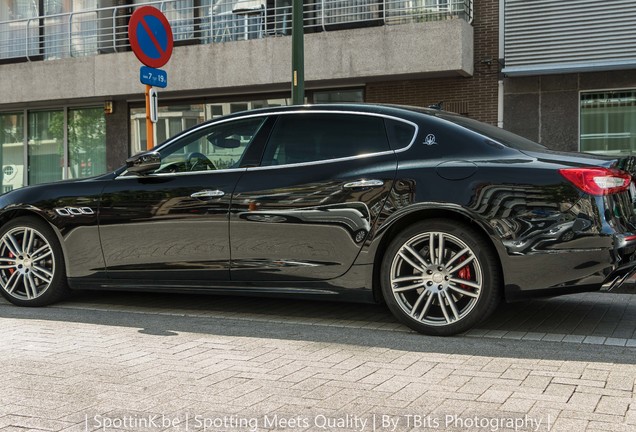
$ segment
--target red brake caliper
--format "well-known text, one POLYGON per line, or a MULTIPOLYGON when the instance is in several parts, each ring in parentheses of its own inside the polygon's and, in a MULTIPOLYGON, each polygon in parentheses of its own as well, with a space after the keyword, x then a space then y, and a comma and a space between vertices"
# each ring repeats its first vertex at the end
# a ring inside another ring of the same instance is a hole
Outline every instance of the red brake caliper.
MULTIPOLYGON (((472 276, 471 273, 470 267, 467 265, 459 270, 458 273, 458 278, 466 280, 470 280, 472 276)), ((471 290, 471 288, 466 286, 467 285, 459 284, 462 288, 467 290, 471 290)), ((466 260, 466 259, 467 258, 463 257, 458 261, 462 262, 466 260)))
MULTIPOLYGON (((15 271, 15 268, 12 268, 8 269, 11 276, 15 271)), ((10 252, 9 253, 9 258, 15 258, 15 255, 10 252)))

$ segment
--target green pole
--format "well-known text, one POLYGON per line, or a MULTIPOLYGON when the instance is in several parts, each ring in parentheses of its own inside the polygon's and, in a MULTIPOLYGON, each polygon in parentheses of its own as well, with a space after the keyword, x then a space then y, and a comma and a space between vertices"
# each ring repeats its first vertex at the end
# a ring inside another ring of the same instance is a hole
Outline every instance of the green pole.
POLYGON ((292 104, 296 105, 300 105, 304 104, 304 39, 303 14, 303 0, 293 0, 292 27, 292 104))

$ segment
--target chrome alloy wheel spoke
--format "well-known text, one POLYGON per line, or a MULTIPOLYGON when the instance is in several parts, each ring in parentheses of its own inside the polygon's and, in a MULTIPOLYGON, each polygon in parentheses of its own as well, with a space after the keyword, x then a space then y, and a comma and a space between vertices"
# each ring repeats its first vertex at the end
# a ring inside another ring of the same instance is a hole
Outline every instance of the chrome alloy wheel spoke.
POLYGON ((437 260, 437 264, 442 264, 443 262, 445 252, 444 247, 444 235, 440 233, 439 236, 438 245, 437 260))
POLYGON ((449 282, 456 284, 460 284, 473 288, 477 290, 481 289, 481 285, 480 283, 476 283, 462 279, 452 278, 450 278, 449 282))
POLYGON ((52 251, 49 245, 47 244, 32 253, 33 260, 41 260, 51 255, 52 251))
POLYGON ((473 255, 468 247, 467 247, 456 253, 445 265, 448 268, 450 273, 454 273, 457 270, 463 267, 474 259, 476 257, 473 255), (469 254, 467 258, 456 267, 451 267, 457 260, 465 256, 466 256, 467 252, 469 254))
MULTIPOLYGON (((475 298, 479 298, 479 291, 474 292, 466 290, 460 287, 450 284, 449 285, 449 289, 454 291, 460 294, 475 298)), ((464 284, 465 281, 460 282, 464 284)))
POLYGON ((412 268, 424 274, 426 265, 427 265, 421 256, 414 251, 407 244, 399 253, 403 260, 407 262, 412 268), (412 255, 416 257, 416 259, 422 264, 418 264, 414 261, 407 255, 405 251, 408 251, 412 255))
POLYGON ((453 314, 454 319, 457 320, 460 318, 460 315, 452 295, 448 293, 448 291, 444 292, 444 297, 446 300, 453 314))
POLYGON ((395 287, 393 288, 393 292, 397 293, 411 290, 421 288, 425 286, 425 282, 422 282, 411 285, 399 287, 395 287))
POLYGON ((425 291, 430 294, 429 295, 427 300, 424 306, 423 307, 421 312, 418 318, 420 321, 424 317, 425 317, 431 305, 434 298, 434 295, 429 291, 425 291))
POLYGON ((33 277, 32 273, 28 273, 23 276, 26 294, 28 299, 32 299, 37 297, 38 296, 38 292, 36 284, 33 278, 33 277))
POLYGON ((28 228, 25 228, 23 233, 22 248, 22 252, 25 253, 29 253, 31 250, 35 236, 35 235, 34 231, 28 228))
POLYGON ((0 258, 0 270, 5 269, 9 269, 16 268, 17 263, 15 258, 0 258))
POLYGON ((53 275, 51 272, 39 266, 33 266, 32 271, 32 275, 33 275, 44 282, 44 283, 48 284, 52 281, 53 275))
POLYGON ((16 272, 14 272, 9 278, 5 286, 5 290, 10 294, 13 293, 20 279, 20 273, 16 272))
POLYGON ((7 248, 14 256, 18 256, 20 254, 21 250, 21 249, 17 243, 16 239, 11 234, 7 234, 3 239, 2 242, 7 248))
POLYGON ((447 323, 451 323, 451 319, 446 308, 444 300, 444 295, 441 291, 437 293, 437 297, 439 304, 439 306, 447 323))

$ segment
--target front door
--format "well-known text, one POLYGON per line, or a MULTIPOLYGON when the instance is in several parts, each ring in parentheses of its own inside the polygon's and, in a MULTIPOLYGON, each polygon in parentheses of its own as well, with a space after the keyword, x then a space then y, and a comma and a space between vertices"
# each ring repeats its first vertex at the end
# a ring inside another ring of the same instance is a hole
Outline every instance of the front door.
POLYGON ((159 149, 162 165, 150 174, 139 176, 124 174, 107 186, 101 199, 100 212, 100 237, 109 277, 119 279, 142 279, 150 282, 193 281, 210 282, 229 279, 229 264, 230 258, 228 216, 231 196, 235 186, 245 171, 241 163, 266 118, 258 117, 202 126, 186 133, 159 149))

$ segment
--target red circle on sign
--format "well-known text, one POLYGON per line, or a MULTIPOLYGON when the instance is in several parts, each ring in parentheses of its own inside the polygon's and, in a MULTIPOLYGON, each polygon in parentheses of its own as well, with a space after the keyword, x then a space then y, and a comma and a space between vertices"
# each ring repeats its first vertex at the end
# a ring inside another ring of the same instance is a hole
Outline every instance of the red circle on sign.
POLYGON ((151 6, 142 6, 134 11, 131 17, 128 28, 128 35, 131 47, 137 58, 145 65, 152 68, 159 68, 167 63, 171 56, 173 48, 173 36, 170 24, 163 13, 156 8, 151 6), (140 27, 146 32, 155 48, 159 53, 159 57, 151 57, 149 53, 145 52, 139 38, 138 31, 140 27), (150 16, 156 18, 161 24, 160 28, 152 28, 145 19, 150 16), (156 31, 165 32, 166 42, 166 46, 162 47, 156 36, 156 31))

